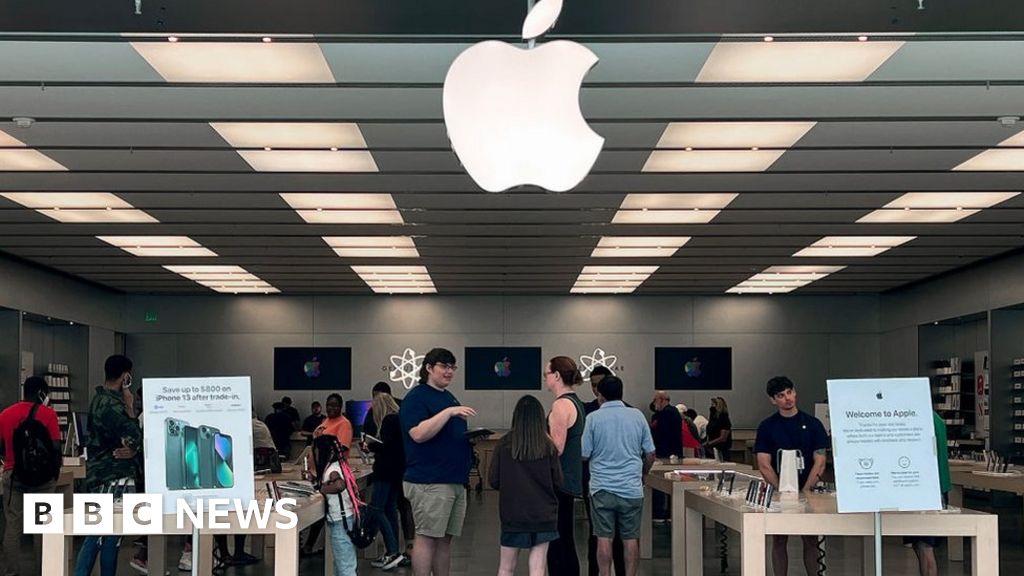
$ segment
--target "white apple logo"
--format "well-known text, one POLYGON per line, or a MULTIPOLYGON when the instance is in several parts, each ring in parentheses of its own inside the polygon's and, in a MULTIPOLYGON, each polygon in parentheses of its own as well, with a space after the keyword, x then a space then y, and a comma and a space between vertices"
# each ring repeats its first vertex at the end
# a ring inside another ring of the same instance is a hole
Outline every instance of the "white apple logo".
MULTIPOLYGON (((523 50, 500 41, 485 41, 468 48, 454 60, 447 74, 443 91, 443 108, 446 127, 454 151, 474 181, 485 190, 496 193, 518 185, 533 184, 558 193, 572 189, 588 174, 603 147, 604 139, 590 129, 580 110, 579 93, 583 79, 599 59, 587 48, 572 41, 554 41, 531 49, 523 50)), ((542 34, 551 27, 561 10, 562 0, 541 0, 528 15, 523 27, 523 38, 529 40, 542 34)))

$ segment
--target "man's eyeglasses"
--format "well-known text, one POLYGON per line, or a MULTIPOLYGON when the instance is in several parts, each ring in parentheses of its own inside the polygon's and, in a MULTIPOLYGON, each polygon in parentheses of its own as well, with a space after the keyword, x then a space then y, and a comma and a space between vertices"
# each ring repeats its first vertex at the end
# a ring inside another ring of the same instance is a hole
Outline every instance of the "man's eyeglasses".
POLYGON ((458 367, 454 364, 438 363, 434 366, 441 368, 444 372, 449 370, 453 371, 457 371, 458 367))

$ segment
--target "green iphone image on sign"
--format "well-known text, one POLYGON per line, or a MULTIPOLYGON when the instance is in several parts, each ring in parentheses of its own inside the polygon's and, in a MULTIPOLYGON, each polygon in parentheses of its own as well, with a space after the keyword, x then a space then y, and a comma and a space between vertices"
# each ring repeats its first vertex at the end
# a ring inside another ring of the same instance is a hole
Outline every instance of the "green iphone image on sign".
POLYGON ((185 428, 184 439, 184 459, 183 459, 185 478, 184 489, 197 489, 202 488, 200 469, 200 457, 198 431, 196 427, 189 426, 185 428))
POLYGON ((167 490, 180 490, 185 489, 185 479, 184 458, 185 450, 184 441, 185 430, 188 426, 187 422, 172 418, 165 418, 165 473, 167 490))
POLYGON ((230 488, 234 487, 232 438, 214 427, 202 425, 196 427, 183 420, 172 418, 165 418, 165 469, 166 485, 168 490, 213 489, 230 488))

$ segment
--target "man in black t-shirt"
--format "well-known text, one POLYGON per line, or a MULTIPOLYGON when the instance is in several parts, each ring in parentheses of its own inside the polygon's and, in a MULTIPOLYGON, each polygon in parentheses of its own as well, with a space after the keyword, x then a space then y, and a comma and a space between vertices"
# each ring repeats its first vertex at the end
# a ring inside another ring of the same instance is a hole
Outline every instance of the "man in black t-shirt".
POLYGON ((311 415, 304 420, 302 425, 301 430, 306 432, 313 433, 323 422, 326 418, 326 415, 322 413, 322 406, 320 402, 314 401, 311 405, 311 415))
POLYGON ((293 400, 288 396, 284 396, 281 401, 285 407, 285 413, 289 416, 294 430, 298 430, 300 428, 301 418, 297 409, 292 406, 293 400))
POLYGON ((287 456, 290 451, 290 437, 293 430, 291 418, 286 410, 286 406, 281 402, 276 402, 272 405, 274 411, 266 416, 264 421, 270 431, 278 452, 287 456))
MULTIPOLYGON (((650 406, 653 413, 650 424, 655 448, 656 457, 666 459, 674 455, 679 457, 683 456, 682 430, 683 422, 683 417, 671 403, 669 394, 664 391, 656 391, 650 406)), ((652 493, 652 511, 654 520, 660 522, 667 521, 671 516, 671 501, 668 495, 655 489, 652 493)))
MULTIPOLYGON (((800 491, 808 491, 816 485, 826 466, 826 452, 829 442, 822 423, 815 417, 796 408, 797 394, 793 383, 785 375, 768 380, 766 390, 771 402, 777 409, 777 413, 765 419, 758 427, 754 450, 757 460, 758 468, 764 479, 778 490, 779 484, 779 450, 797 450, 804 463, 803 469, 798 471, 800 491)), ((772 544, 773 574, 780 576, 787 574, 788 564, 787 544, 788 535, 775 535, 772 544)), ((808 574, 817 573, 817 536, 802 536, 804 564, 808 574)))

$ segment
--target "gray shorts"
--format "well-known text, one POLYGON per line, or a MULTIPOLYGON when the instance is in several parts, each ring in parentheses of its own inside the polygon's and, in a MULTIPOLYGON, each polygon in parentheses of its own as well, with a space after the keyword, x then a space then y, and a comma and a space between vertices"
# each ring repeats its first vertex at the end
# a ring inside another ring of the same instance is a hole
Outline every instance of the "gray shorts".
POLYGON ((639 539, 640 534, 643 498, 624 498, 605 490, 601 490, 591 495, 591 510, 594 535, 600 538, 613 538, 617 532, 620 538, 624 540, 639 539))
POLYGON ((441 538, 447 536, 461 536, 467 505, 466 489, 463 485, 449 484, 422 484, 403 482, 404 492, 411 504, 416 532, 421 535, 433 538, 441 538))

